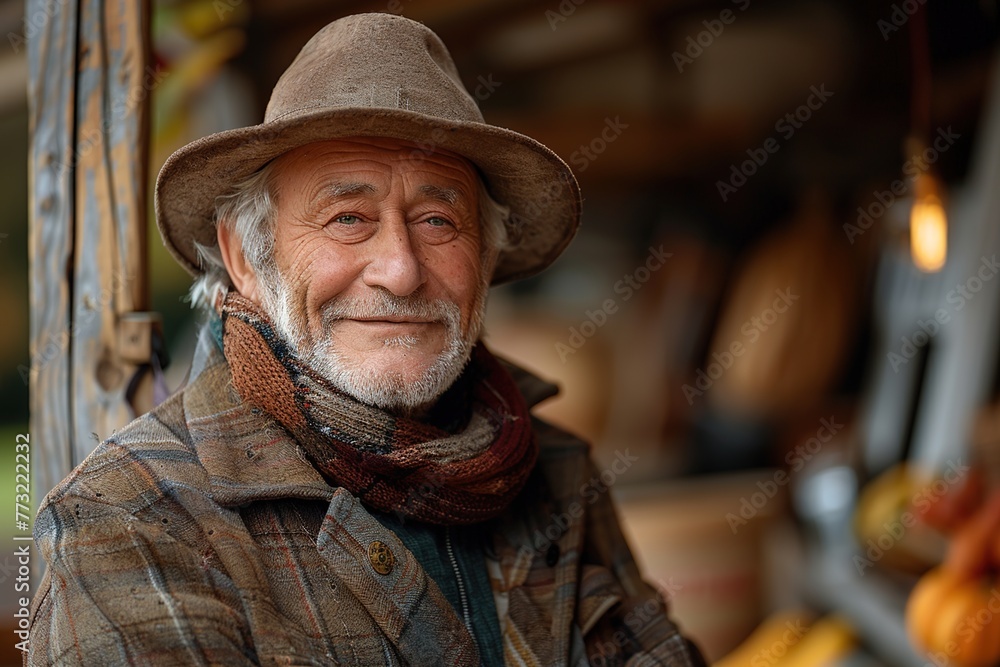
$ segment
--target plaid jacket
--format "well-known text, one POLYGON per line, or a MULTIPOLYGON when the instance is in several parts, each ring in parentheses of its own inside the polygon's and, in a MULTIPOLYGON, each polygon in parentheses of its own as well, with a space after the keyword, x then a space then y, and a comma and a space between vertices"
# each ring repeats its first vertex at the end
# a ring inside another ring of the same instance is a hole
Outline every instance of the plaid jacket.
MULTIPOLYGON (((478 665, 476 645, 447 600, 400 541, 343 488, 332 488, 304 457, 294 441, 275 421, 240 399, 230 387, 228 365, 208 335, 201 338, 197 375, 184 390, 106 440, 44 499, 35 523, 35 541, 49 568, 33 601, 28 665, 478 665), (381 542, 382 562, 373 556, 373 544, 381 542), (386 573, 384 546, 392 556, 386 573)), ((701 657, 666 617, 664 601, 641 578, 619 528, 608 494, 587 483, 595 473, 585 443, 538 421, 540 462, 524 493, 495 525, 495 551, 486 555, 508 665, 701 665, 701 657)), ((518 381, 531 405, 551 393, 547 385, 521 371, 518 381)))

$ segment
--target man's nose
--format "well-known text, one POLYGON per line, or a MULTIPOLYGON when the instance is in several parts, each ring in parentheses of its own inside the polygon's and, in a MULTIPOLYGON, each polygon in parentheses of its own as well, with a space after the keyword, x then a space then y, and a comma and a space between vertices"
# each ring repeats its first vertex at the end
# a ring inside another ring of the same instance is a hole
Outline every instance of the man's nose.
POLYGON ((425 270, 410 235, 409 228, 405 221, 401 219, 383 222, 375 236, 368 241, 370 259, 363 272, 362 276, 366 285, 383 287, 398 296, 406 296, 417 290, 426 280, 425 270))

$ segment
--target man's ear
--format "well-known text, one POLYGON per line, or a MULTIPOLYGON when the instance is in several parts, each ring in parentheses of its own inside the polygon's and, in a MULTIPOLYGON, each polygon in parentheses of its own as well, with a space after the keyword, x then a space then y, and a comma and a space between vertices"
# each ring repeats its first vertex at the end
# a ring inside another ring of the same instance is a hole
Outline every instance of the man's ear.
POLYGON ((217 227, 217 238, 223 261, 235 288, 241 295, 260 305, 257 274, 246 260, 242 250, 242 245, 238 236, 230 230, 229 226, 220 221, 217 227))
MULTIPOLYGON (((487 249, 482 249, 480 253, 481 265, 482 273, 486 281, 487 285, 491 284, 493 275, 499 260, 501 252, 499 248, 491 248, 487 249)), ((480 236, 480 243, 484 242, 480 236)))

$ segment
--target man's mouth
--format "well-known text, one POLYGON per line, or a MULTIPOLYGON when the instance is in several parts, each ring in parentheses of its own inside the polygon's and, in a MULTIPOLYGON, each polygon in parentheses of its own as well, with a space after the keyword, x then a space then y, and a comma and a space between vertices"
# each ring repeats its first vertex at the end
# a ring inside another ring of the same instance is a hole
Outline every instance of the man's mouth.
POLYGON ((391 326, 417 326, 429 324, 436 324, 437 320, 430 320, 402 317, 353 317, 346 320, 349 322, 355 322, 359 324, 391 326))
POLYGON ((394 317, 382 316, 384 317, 360 318, 349 318, 350 321, 366 324, 401 325, 417 325, 432 324, 437 321, 433 320, 401 317, 394 317))

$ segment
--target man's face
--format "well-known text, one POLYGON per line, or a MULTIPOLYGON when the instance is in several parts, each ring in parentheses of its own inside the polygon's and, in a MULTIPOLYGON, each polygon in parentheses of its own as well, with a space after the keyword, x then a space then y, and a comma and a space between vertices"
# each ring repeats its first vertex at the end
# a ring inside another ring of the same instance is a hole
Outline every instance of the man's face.
POLYGON ((274 164, 276 203, 274 259, 279 276, 260 277, 262 304, 300 354, 339 388, 361 400, 388 409, 414 409, 432 402, 458 377, 480 332, 489 278, 484 269, 479 224, 477 176, 468 162, 451 153, 416 154, 414 144, 385 139, 332 140, 308 145, 281 156, 274 164))

